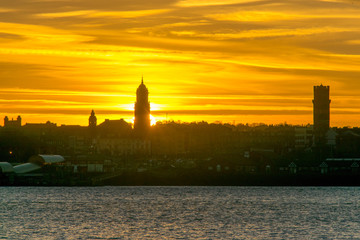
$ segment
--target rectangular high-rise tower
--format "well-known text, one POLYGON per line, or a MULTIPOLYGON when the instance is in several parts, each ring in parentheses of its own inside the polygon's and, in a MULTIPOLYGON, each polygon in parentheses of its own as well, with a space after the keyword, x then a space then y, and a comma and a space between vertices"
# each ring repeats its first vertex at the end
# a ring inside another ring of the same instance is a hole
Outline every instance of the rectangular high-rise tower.
POLYGON ((325 137, 326 134, 329 129, 330 125, 330 104, 331 100, 329 98, 329 93, 330 87, 321 85, 319 86, 314 86, 314 90, 313 111, 314 125, 315 141, 318 142, 325 137))

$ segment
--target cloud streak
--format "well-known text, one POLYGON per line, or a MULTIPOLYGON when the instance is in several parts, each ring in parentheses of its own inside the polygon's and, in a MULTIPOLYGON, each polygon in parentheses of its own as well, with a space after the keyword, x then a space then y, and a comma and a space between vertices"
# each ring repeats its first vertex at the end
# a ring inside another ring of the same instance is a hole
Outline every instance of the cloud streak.
POLYGON ((44 18, 57 18, 74 17, 95 18, 108 18, 106 17, 113 18, 135 18, 154 15, 170 12, 172 10, 168 9, 151 9, 149 10, 127 11, 107 11, 89 10, 75 11, 63 12, 45 13, 35 14, 35 17, 44 18))

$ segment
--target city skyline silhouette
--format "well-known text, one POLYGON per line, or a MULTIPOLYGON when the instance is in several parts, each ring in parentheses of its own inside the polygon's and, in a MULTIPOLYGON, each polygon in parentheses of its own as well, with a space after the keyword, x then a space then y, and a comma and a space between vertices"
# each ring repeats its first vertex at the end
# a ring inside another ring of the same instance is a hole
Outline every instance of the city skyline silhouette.
MULTIPOLYGON (((167 118, 162 121, 157 121, 151 114, 151 110, 149 98, 149 91, 144 82, 143 75, 140 84, 136 90, 136 100, 134 104, 133 116, 132 120, 127 122, 134 128, 137 136, 146 136, 150 127, 157 124, 157 122, 164 123, 175 122, 180 123, 184 123, 207 122, 205 120, 188 122, 179 120, 175 121, 172 119, 168 120, 167 118)), ((319 126, 320 131, 324 135, 330 126, 330 86, 325 86, 321 85, 313 87, 313 109, 312 114, 313 120, 311 123, 293 124, 288 125, 306 126, 310 125, 319 126)), ((14 119, 7 116, 4 117, 4 122, 3 126, 17 127, 21 127, 23 124, 21 115, 19 115, 14 119)), ((92 109, 88 121, 88 127, 93 128, 98 126, 97 116, 94 109, 92 109)), ((218 120, 210 123, 225 124, 236 125, 236 122, 223 122, 218 120)), ((255 126, 259 124, 266 124, 261 122, 255 122, 249 124, 255 126)), ((288 124, 286 121, 274 125, 288 124)), ((49 120, 45 123, 57 124, 49 120)), ((124 117, 116 118, 124 121, 124 117)), ((109 121, 109 119, 105 119, 104 122, 109 121)), ((67 124, 59 124, 64 126, 67 124)), ((273 125, 275 124, 267 124, 269 125, 273 125)), ((79 126, 79 124, 74 124, 79 126)))

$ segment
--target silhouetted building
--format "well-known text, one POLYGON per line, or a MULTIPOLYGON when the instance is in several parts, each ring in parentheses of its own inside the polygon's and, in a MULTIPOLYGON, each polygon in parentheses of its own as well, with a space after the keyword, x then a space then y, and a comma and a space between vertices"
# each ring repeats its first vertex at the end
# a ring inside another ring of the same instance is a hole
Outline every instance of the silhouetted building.
POLYGON ((95 113, 93 109, 89 118, 89 127, 91 128, 95 128, 97 125, 97 116, 96 118, 95 113))
POLYGON ((131 134, 132 131, 131 124, 127 123, 126 121, 122 119, 118 120, 113 120, 105 119, 104 123, 99 124, 97 128, 98 136, 101 138, 129 138, 131 134))
POLYGON ((87 137, 87 127, 83 127, 79 125, 61 125, 58 129, 57 133, 58 143, 56 144, 60 144, 59 152, 62 154, 69 156, 89 154, 89 143, 87 137))
POLYGON ((313 109, 314 125, 315 143, 323 142, 325 135, 329 129, 330 125, 330 104, 331 100, 329 98, 329 86, 325 86, 321 85, 319 86, 314 86, 314 92, 313 109))
POLYGON ((95 138, 97 134, 97 116, 96 118, 95 113, 93 109, 89 118, 89 124, 88 126, 89 130, 90 138, 95 138))
POLYGON ((21 127, 21 118, 19 115, 16 120, 8 120, 10 119, 6 116, 5 115, 4 122, 4 127, 21 127))
POLYGON ((312 125, 308 125, 308 126, 295 127, 295 148, 298 149, 311 147, 313 144, 313 127, 312 125))
POLYGON ((335 137, 337 137, 337 144, 336 148, 337 156, 343 158, 355 157, 359 157, 360 155, 360 147, 359 149, 360 143, 360 133, 358 129, 349 129, 345 128, 339 130, 339 134, 335 137))
POLYGON ((150 155, 151 151, 151 141, 146 139, 123 138, 115 137, 117 138, 111 137, 102 137, 97 139, 96 150, 97 148, 98 153, 107 156, 107 157, 112 156, 116 156, 137 155, 150 155))
POLYGON ((136 92, 135 113, 134 129, 137 136, 141 136, 142 137, 146 136, 149 130, 150 126, 150 104, 148 100, 148 90, 146 86, 144 84, 142 79, 141 83, 138 88, 136 92))

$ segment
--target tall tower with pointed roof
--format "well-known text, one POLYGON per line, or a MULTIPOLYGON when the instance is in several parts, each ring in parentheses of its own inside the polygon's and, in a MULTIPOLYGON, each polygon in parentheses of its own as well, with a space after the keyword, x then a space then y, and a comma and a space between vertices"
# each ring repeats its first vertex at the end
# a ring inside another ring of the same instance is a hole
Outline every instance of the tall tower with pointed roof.
POLYGON ((95 113, 93 109, 89 118, 89 127, 92 127, 93 128, 97 126, 97 116, 96 118, 95 113))
POLYGON ((96 134, 97 122, 97 116, 96 118, 95 113, 93 109, 91 112, 91 114, 89 118, 89 123, 88 127, 90 136, 91 138, 95 138, 96 134))
POLYGON ((149 93, 147 88, 144 83, 142 77, 141 83, 137 89, 136 94, 135 110, 135 114, 134 129, 138 136, 146 136, 149 130, 150 126, 150 103, 148 100, 148 95, 149 93))

